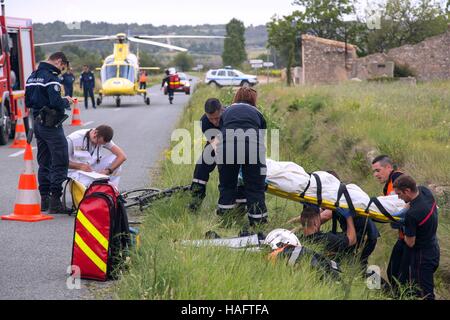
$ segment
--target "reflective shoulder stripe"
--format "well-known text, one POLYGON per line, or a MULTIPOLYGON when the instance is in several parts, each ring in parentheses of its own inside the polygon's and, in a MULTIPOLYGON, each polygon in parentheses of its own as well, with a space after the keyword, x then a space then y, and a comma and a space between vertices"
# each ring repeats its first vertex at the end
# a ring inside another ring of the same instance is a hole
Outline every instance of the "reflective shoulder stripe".
POLYGON ((45 87, 51 85, 57 85, 61 86, 61 83, 54 81, 53 82, 49 82, 44 84, 45 83, 28 83, 27 82, 26 87, 31 86, 41 86, 45 87))
POLYGON ((419 224, 419 226, 421 226, 426 223, 434 212, 436 207, 436 202, 434 202, 432 207, 430 211, 427 215, 419 224))

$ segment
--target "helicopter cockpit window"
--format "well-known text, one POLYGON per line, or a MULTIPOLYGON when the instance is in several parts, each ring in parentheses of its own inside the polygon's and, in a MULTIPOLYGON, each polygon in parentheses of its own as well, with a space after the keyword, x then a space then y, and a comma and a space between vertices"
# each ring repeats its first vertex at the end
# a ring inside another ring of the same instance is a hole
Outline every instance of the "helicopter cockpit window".
POLYGON ((132 66, 128 65, 121 65, 119 71, 119 77, 128 79, 129 80, 132 82, 134 82, 135 78, 134 72, 134 68, 132 66))
POLYGON ((106 67, 102 69, 102 81, 105 81, 109 79, 114 78, 117 76, 117 66, 111 65, 113 66, 106 66, 106 67))

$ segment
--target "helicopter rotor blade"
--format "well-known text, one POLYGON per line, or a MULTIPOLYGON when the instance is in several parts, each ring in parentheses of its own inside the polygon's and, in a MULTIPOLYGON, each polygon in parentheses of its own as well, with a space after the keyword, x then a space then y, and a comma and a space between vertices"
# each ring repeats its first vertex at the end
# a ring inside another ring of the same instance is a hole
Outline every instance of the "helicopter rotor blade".
POLYGON ((139 35, 134 37, 137 37, 135 38, 150 39, 199 39, 224 39, 227 37, 223 36, 208 36, 188 35, 150 35, 152 36, 146 35, 139 35))
POLYGON ((128 40, 132 42, 147 44, 157 46, 180 51, 184 52, 188 51, 187 49, 180 47, 162 43, 153 41, 140 39, 135 37, 128 37, 128 40))
POLYGON ((70 38, 68 37, 79 38, 92 38, 101 37, 105 37, 108 35, 61 35, 61 37, 65 37, 70 38))
POLYGON ((92 38, 88 39, 70 40, 59 41, 43 43, 39 43, 34 45, 35 47, 40 46, 53 45, 57 44, 74 43, 78 42, 97 41, 112 40, 116 38, 115 36, 102 36, 104 37, 92 38))

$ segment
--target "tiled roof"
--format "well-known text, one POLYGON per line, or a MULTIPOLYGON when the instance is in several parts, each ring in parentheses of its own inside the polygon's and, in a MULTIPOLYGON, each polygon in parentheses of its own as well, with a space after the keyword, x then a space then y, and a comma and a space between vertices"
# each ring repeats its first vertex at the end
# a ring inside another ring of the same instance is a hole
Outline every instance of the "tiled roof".
MULTIPOLYGON (((323 38, 310 35, 302 35, 302 40, 307 40, 316 42, 324 44, 331 46, 345 48, 345 42, 344 42, 333 40, 323 38)), ((357 48, 358 47, 352 44, 348 43, 347 44, 347 50, 356 50, 357 48)))

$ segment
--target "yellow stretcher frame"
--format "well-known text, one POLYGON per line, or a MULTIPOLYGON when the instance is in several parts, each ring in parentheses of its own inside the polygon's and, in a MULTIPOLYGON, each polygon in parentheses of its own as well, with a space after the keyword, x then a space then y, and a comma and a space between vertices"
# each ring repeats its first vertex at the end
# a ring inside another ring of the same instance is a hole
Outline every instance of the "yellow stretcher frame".
MULTIPOLYGON (((275 196, 302 203, 306 203, 318 205, 318 202, 316 198, 307 196, 301 197, 300 194, 295 193, 291 193, 280 190, 269 184, 267 184, 267 188, 266 192, 275 196)), ((375 221, 383 223, 393 223, 390 219, 381 213, 372 210, 367 213, 363 209, 355 208, 357 216, 360 216, 365 218, 369 218, 375 221)), ((324 200, 323 200, 320 207, 327 209, 334 210, 337 208, 334 203, 324 200)), ((396 221, 400 221, 400 217, 393 217, 396 221)), ((345 209, 348 209, 348 206, 340 206, 345 209)))

